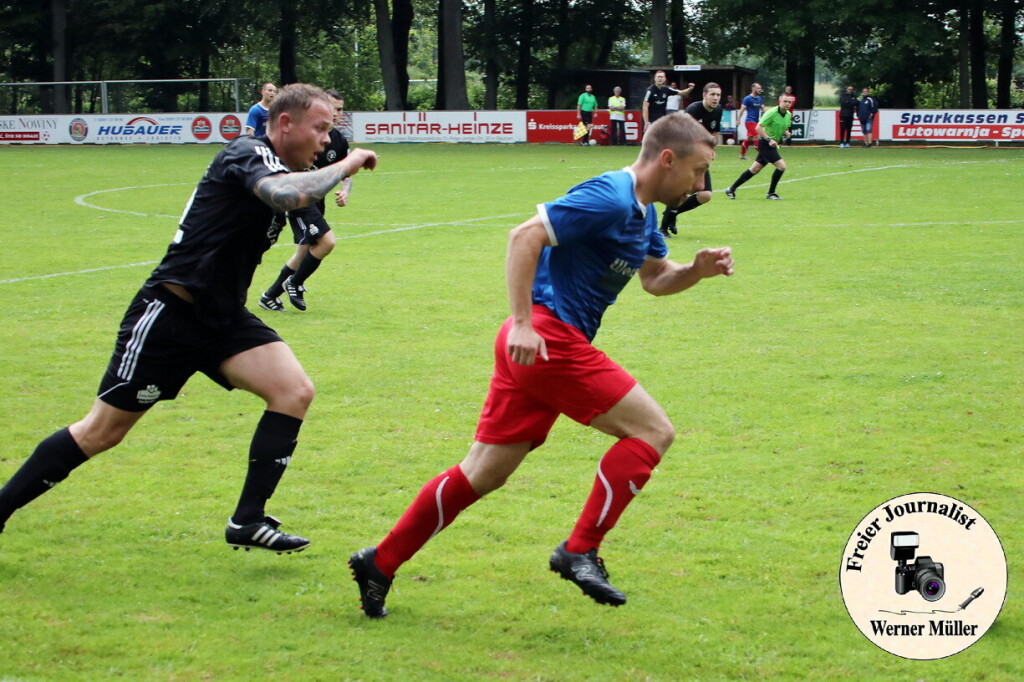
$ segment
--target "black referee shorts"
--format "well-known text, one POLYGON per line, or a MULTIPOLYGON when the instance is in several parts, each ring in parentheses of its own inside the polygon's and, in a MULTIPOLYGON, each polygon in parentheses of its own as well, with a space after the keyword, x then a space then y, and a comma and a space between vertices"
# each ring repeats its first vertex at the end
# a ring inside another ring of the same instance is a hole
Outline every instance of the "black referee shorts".
POLYGON ((192 305, 158 285, 142 288, 131 302, 120 326, 114 351, 98 390, 98 397, 114 407, 131 412, 145 411, 158 401, 174 399, 187 380, 196 372, 202 372, 228 390, 234 388, 219 370, 220 364, 228 358, 255 347, 282 340, 279 335, 248 310, 240 309, 232 322, 224 328, 215 328, 198 320, 192 305))
POLYGON ((762 138, 758 142, 758 153, 755 162, 765 166, 771 165, 782 159, 781 155, 777 146, 773 146, 767 141, 762 138))

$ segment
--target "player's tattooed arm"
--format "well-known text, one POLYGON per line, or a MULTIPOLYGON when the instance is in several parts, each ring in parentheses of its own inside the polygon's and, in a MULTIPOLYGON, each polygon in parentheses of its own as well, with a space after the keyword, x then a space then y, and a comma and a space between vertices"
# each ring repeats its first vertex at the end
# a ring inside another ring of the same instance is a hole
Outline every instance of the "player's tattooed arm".
POLYGON ((343 160, 316 171, 305 171, 267 176, 258 181, 254 188, 255 194, 265 203, 278 211, 283 212, 310 205, 321 199, 341 181, 357 172, 362 168, 373 169, 376 165, 377 157, 375 153, 357 148, 343 160))
POLYGON ((324 197, 329 191, 348 175, 346 168, 341 168, 339 163, 314 171, 295 172, 268 176, 258 181, 254 189, 256 195, 265 203, 278 211, 285 212, 309 205, 324 197))

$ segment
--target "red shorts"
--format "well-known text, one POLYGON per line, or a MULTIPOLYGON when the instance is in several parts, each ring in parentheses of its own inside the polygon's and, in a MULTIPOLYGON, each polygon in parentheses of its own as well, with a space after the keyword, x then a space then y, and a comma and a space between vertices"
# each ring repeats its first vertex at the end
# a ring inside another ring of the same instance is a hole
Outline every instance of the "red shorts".
POLYGON ((617 404, 638 382, 604 353, 593 346, 581 331, 559 320, 545 306, 533 305, 533 328, 545 341, 549 360, 538 357, 534 365, 526 366, 513 363, 507 349, 507 337, 512 325, 512 317, 507 320, 498 333, 495 344, 495 370, 475 436, 476 441, 489 444, 508 444, 532 441, 532 448, 540 447, 559 414, 564 414, 585 425, 617 404))
POLYGON ((745 124, 747 135, 749 137, 757 137, 758 135, 756 128, 758 122, 748 121, 745 124))

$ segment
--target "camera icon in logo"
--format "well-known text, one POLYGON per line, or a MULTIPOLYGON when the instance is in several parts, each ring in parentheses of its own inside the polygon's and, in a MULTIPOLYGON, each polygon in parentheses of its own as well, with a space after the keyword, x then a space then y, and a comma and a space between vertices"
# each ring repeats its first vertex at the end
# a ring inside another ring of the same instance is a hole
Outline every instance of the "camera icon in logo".
POLYGON ((946 590, 943 564, 933 561, 930 556, 921 556, 914 560, 915 553, 920 544, 919 533, 908 531, 891 532, 890 557, 899 563, 895 570, 895 590, 897 594, 903 595, 915 589, 926 601, 936 601, 942 598, 946 590))

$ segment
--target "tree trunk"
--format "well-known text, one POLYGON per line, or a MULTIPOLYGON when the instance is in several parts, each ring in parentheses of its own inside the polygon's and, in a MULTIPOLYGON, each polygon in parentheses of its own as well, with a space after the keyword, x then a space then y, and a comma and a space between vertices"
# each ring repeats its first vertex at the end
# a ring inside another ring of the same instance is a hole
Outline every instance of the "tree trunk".
POLYGON ((970 60, 971 82, 971 108, 980 109, 988 108, 988 99, 985 62, 986 52, 984 29, 984 14, 981 0, 972 0, 970 4, 970 60))
POLYGON ((1002 0, 1001 13, 1001 27, 998 52, 998 62, 996 96, 996 109, 1008 109, 1011 105, 1011 88, 1013 77, 1014 56, 1019 39, 1015 29, 1019 11, 1018 0, 1002 0))
POLYGON ((388 0, 374 0, 376 20, 377 38, 383 84, 385 92, 385 108, 389 111, 400 111, 404 109, 398 82, 394 46, 392 25, 389 11, 388 0))
POLYGON ((521 0, 521 11, 515 87, 516 91, 515 108, 520 109, 529 109, 531 53, 534 27, 533 20, 534 0, 521 0))
POLYGON ((465 110, 469 109, 466 85, 462 30, 462 0, 439 0, 438 34, 439 62, 438 85, 439 109, 450 110, 465 110))
POLYGON ((684 0, 671 0, 670 12, 671 54, 673 64, 688 64, 688 27, 684 0))
POLYGON ((969 27, 970 21, 967 2, 964 2, 958 9, 959 22, 958 49, 958 76, 959 108, 964 109, 970 108, 970 42, 969 27))
POLYGON ((292 0, 281 0, 280 5, 279 67, 280 71, 280 84, 285 85, 298 82, 296 63, 296 42, 297 8, 292 0))
MULTIPOLYGON (((67 9, 65 0, 51 0, 53 72, 53 81, 67 81, 66 17, 67 9)), ((67 86, 57 85, 54 92, 54 113, 59 114, 69 113, 69 104, 67 94, 67 86)))
POLYGON ((411 0, 392 0, 392 19, 391 23, 396 75, 400 100, 402 104, 402 108, 407 110, 411 108, 408 96, 409 86, 408 60, 409 50, 409 38, 414 16, 414 10, 411 0))
POLYGON ((552 76, 549 80, 547 108, 554 109, 561 84, 566 80, 566 70, 568 59, 568 49, 574 27, 570 26, 569 19, 569 5, 568 0, 557 0, 557 13, 556 36, 557 48, 552 76))
POLYGON ((666 16, 666 0, 653 0, 651 12, 652 40, 652 65, 657 66, 666 64, 669 57, 668 50, 668 30, 666 16))
POLYGON ((496 47, 498 43, 498 38, 496 28, 496 0, 484 0, 484 17, 485 33, 487 42, 485 50, 485 68, 484 83, 485 87, 484 108, 490 110, 497 110, 497 94, 499 83, 499 71, 496 56, 496 47))

